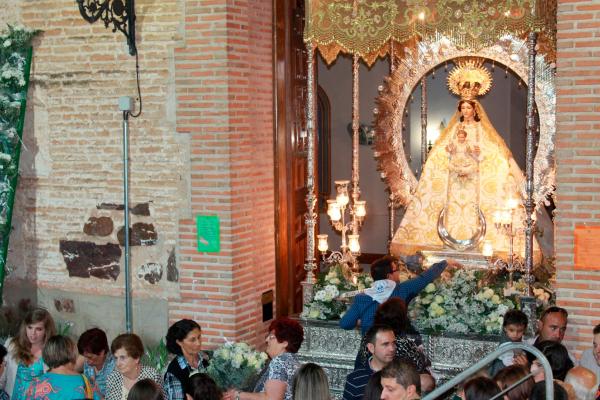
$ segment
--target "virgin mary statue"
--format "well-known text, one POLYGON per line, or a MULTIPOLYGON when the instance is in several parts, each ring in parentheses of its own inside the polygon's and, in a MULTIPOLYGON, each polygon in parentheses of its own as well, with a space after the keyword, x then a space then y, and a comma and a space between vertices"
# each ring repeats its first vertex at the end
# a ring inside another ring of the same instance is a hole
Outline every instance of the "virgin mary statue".
MULTIPOLYGON (((430 151, 417 186, 391 244, 391 253, 398 255, 409 255, 421 250, 444 251, 479 251, 486 240, 498 256, 508 255, 510 243, 507 227, 511 222, 514 233, 513 253, 523 256, 525 246, 523 230, 525 218, 521 189, 524 181, 524 175, 514 160, 508 147, 492 125, 483 108, 476 98, 486 93, 491 88, 491 76, 483 66, 483 59, 469 58, 458 61, 457 66, 449 75, 448 84, 451 91, 461 97, 456 112, 430 151)), ((534 253, 539 254, 539 246, 534 242, 534 253)))

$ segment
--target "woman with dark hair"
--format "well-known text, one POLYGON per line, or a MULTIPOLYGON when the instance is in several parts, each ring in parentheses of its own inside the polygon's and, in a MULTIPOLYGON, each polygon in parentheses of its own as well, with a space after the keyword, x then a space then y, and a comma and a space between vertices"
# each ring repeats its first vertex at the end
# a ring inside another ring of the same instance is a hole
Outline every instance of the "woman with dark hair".
POLYGON ((137 381, 132 387, 127 396, 127 400, 165 400, 164 394, 162 389, 156 382, 151 379, 145 379, 137 381))
POLYGON ((78 340, 77 345, 79 353, 84 358, 83 369, 84 374, 98 387, 102 396, 106 395, 106 378, 111 374, 115 367, 115 361, 109 349, 107 337, 104 331, 98 328, 93 328, 82 333, 78 340))
POLYGON ((497 394, 501 391, 497 384, 491 379, 483 376, 480 376, 467 380, 463 386, 464 400, 488 400, 497 394))
POLYGON ((226 399, 241 400, 292 400, 292 380, 294 375, 300 364, 296 354, 300 348, 304 338, 304 334, 302 326, 296 321, 285 317, 280 317, 273 321, 269 327, 269 332, 265 339, 267 346, 266 351, 271 360, 266 368, 261 375, 253 393, 243 392, 233 389, 229 390, 226 394, 226 399))
POLYGON ((196 372, 202 367, 206 367, 208 364, 206 355, 201 350, 201 327, 195 321, 187 319, 183 319, 173 324, 168 330, 166 337, 166 346, 168 351, 176 356, 170 363, 167 368, 164 378, 164 389, 168 400, 184 399, 184 393, 186 393, 190 375, 196 372))
POLYGON ((186 396, 187 400, 220 400, 223 398, 223 394, 211 377, 203 373, 195 373, 189 377, 188 387, 186 390, 186 396))
MULTIPOLYGON (((535 344, 535 347, 541 351, 547 359, 550 365, 554 379, 564 381, 568 371, 574 367, 574 365, 570 358, 568 351, 565 346, 555 341, 546 340, 535 344)), ((540 366, 539 362, 537 360, 532 362, 531 373, 540 368, 541 372, 534 375, 535 383, 544 380, 544 376, 543 370, 540 366)))
MULTIPOLYGON (((405 302, 401 298, 393 297, 387 300, 378 307, 374 317, 375 324, 380 324, 388 326, 392 328, 396 337, 396 358, 398 358, 412 363, 420 374, 428 374, 427 367, 431 364, 419 346, 422 342, 418 333, 412 326, 409 321, 405 302)), ((355 369, 362 368, 367 368, 369 354, 365 338, 363 338, 355 363, 355 369)))
POLYGON ((473 120, 476 122, 480 122, 480 118, 477 111, 477 107, 475 101, 466 99, 461 99, 458 104, 457 109, 460 114, 459 118, 460 122, 465 122, 465 114, 467 117, 471 115, 473 120), (468 109, 469 111, 466 112, 462 109, 468 109), (469 114, 471 110, 472 114, 469 114))
MULTIPOLYGON (((517 365, 511 365, 500 370, 493 378, 501 390, 504 390, 516 383, 526 376, 529 372, 523 366, 517 365)), ((509 400, 527 400, 533 388, 534 382, 532 378, 530 377, 516 387, 505 394, 505 398, 509 400)))
POLYGON ((0 386, 10 395, 12 400, 21 400, 25 398, 25 394, 30 384, 33 379, 42 375, 47 368, 44 362, 42 353, 48 339, 55 335, 56 331, 55 325, 52 317, 47 310, 40 308, 35 308, 29 312, 21 323, 17 335, 6 342, 6 347, 8 351, 8 355, 6 361, 6 367, 0 386))
POLYGON ((77 351, 75 343, 68 337, 60 335, 50 337, 42 353, 43 358, 49 369, 48 372, 33 380, 26 393, 27 400, 67 400, 90 399, 98 400, 102 398, 98 391, 84 375, 78 373, 75 369, 75 365, 77 357, 77 351))
POLYGON ((116 337, 111 344, 111 352, 115 359, 116 367, 114 371, 108 376, 106 384, 107 389, 106 393, 105 400, 124 400, 136 382, 147 378, 153 380, 162 388, 162 379, 159 373, 152 367, 141 364, 141 359, 144 354, 144 346, 139 336, 130 333, 128 334, 122 334, 116 337))
POLYGON ((327 376, 322 367, 314 363, 306 363, 299 368, 294 377, 292 382, 293 400, 330 400, 330 394, 327 376))

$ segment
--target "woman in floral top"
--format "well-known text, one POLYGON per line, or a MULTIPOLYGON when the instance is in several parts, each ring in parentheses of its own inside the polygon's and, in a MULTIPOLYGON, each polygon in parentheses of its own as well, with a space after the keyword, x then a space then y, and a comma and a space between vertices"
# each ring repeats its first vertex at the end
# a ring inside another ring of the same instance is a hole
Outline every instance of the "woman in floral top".
POLYGON ((296 353, 297 353, 304 339, 303 328, 297 321, 284 317, 280 317, 272 322, 269 328, 269 333, 265 339, 267 346, 266 351, 271 360, 262 373, 256 386, 253 393, 247 392, 241 392, 237 390, 231 390, 226 393, 223 399, 238 400, 292 400, 292 382, 294 375, 300 364, 296 353))
POLYGON ((75 344, 70 338, 61 335, 57 335, 50 338, 43 351, 43 358, 49 368, 48 372, 33 380, 26 393, 26 400, 65 400, 90 399, 99 400, 102 398, 98 391, 85 376, 75 371, 75 365, 78 353, 75 344))

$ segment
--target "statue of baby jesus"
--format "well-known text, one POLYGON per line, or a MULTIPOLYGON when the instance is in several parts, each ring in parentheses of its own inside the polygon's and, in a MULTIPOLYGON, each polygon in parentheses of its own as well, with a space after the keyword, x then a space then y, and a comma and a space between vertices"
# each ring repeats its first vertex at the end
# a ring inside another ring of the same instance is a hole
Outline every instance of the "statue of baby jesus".
POLYGON ((470 146, 467 140, 467 131, 459 124, 455 139, 450 142, 446 147, 449 159, 448 167, 450 172, 454 174, 459 178, 468 180, 477 169, 479 160, 480 150, 479 146, 470 146))

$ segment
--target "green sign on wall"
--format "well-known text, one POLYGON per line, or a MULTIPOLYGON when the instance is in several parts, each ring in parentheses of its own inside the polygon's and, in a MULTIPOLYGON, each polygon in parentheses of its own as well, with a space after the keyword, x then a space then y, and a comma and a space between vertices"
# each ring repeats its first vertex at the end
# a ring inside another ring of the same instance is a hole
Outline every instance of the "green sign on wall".
POLYGON ((199 215, 196 217, 197 233, 197 246, 198 252, 220 252, 220 222, 218 216, 211 216, 199 215))

